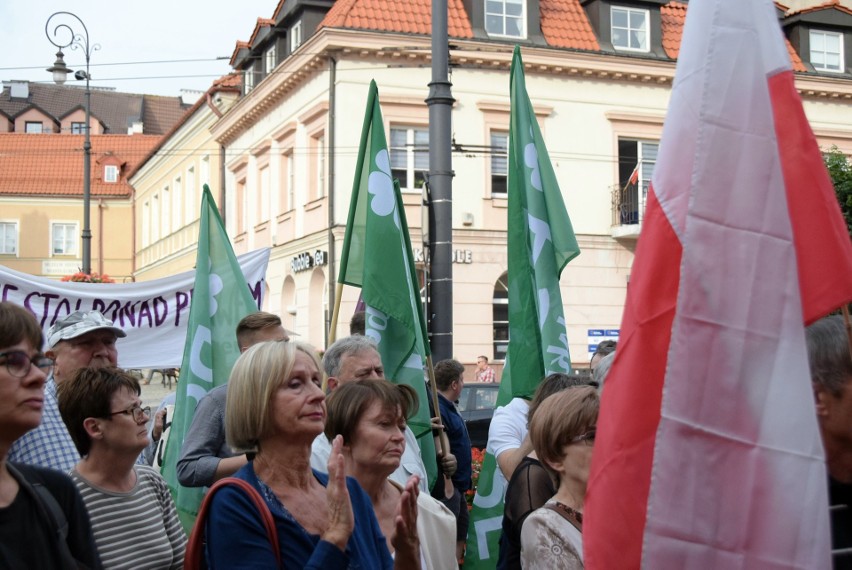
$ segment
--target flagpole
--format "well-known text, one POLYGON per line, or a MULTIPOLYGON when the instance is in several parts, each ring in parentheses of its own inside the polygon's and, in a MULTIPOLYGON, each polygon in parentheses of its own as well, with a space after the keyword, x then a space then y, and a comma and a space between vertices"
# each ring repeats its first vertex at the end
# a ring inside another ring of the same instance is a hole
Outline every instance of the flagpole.
MULTIPOLYGON (((426 357, 427 371, 429 379, 430 392, 435 413, 437 418, 440 418, 440 411, 434 372, 434 368, 431 354, 426 357)), ((446 433, 442 428, 439 438, 442 457, 445 457, 449 451, 449 443, 446 433)))
POLYGON ((850 315, 848 305, 844 304, 841 309, 844 319, 847 335, 847 339, 849 344, 850 350, 850 357, 852 357, 852 322, 850 322, 850 315))
POLYGON ((331 345, 336 339, 336 331, 337 327, 343 287, 343 283, 338 282, 336 286, 336 291, 333 312, 329 331, 328 332, 328 344, 331 345))

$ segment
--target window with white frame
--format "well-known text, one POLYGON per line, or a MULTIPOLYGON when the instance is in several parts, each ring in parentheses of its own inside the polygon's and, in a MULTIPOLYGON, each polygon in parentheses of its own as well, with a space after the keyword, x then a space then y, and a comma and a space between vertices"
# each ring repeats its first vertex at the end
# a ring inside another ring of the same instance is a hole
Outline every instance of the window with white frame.
POLYGON ((25 121, 25 133, 35 134, 39 134, 44 132, 43 126, 43 122, 31 121, 25 121))
POLYGON ((170 234, 171 222, 171 194, 169 186, 165 186, 162 192, 161 214, 160 221, 162 225, 162 236, 164 237, 170 234))
POLYGON ((85 122, 71 122, 71 134, 85 134, 85 122))
POLYGON ((525 0, 485 0, 485 22, 486 32, 492 36, 500 36, 518 38, 522 38, 526 37, 525 23, 525 0))
POLYGON ((290 53, 294 52, 302 43, 302 22, 298 20, 292 27, 290 33, 290 53))
POLYGON ((17 222, 3 221, 5 222, 0 222, 0 254, 17 254, 18 252, 17 244, 18 240, 18 226, 17 222))
POLYGON ((295 209, 296 199, 296 193, 294 158, 293 152, 290 152, 286 158, 287 180, 287 192, 288 198, 287 207, 289 211, 295 209))
POLYGON ((77 255, 79 235, 78 223, 74 222, 53 222, 51 225, 51 241, 52 245, 51 250, 53 255, 77 255))
POLYGON ((415 191, 423 188, 429 167, 428 147, 429 143, 429 134, 427 128, 401 127, 391 127, 390 132, 390 146, 392 177, 398 179, 401 190, 415 191))
POLYGON ((618 163, 620 195, 618 200, 619 216, 619 224, 639 224, 643 219, 646 199, 656 161, 659 148, 659 141, 627 139, 618 139, 618 163))
POLYGON ((276 59, 276 45, 274 44, 265 52, 265 72, 268 74, 272 72, 277 62, 276 59))
POLYGON ((171 223, 173 232, 177 231, 182 226, 183 222, 181 211, 181 204, 183 197, 182 178, 179 176, 174 179, 172 197, 172 218, 171 223))
POLYGON ((188 224, 194 220, 195 220, 199 213, 195 211, 195 196, 197 191, 196 184, 196 171, 195 166, 191 166, 187 169, 186 178, 186 184, 184 193, 185 199, 186 223, 188 224))
POLYGON ((150 219, 151 215, 150 206, 150 202, 145 201, 143 207, 142 213, 141 236, 142 247, 145 248, 150 244, 150 219))
POLYGON ((490 134, 490 162, 491 192, 492 196, 505 197, 507 193, 508 155, 508 134, 504 132, 498 132, 492 131, 490 134))
POLYGON ((317 184, 317 197, 321 198, 325 196, 326 184, 326 154, 324 134, 316 138, 316 142, 317 160, 316 164, 317 168, 316 174, 317 184))
POLYGON ((154 194, 152 198, 151 215, 151 242, 154 243, 160 239, 160 201, 159 194, 154 194))
POLYGON ((509 341, 509 317, 508 294, 508 277, 506 272, 497 281, 494 286, 492 304, 493 312, 492 316, 493 328, 493 356, 495 360, 505 360, 507 354, 509 341))
POLYGON ((648 10, 612 6, 611 11, 611 36, 612 44, 616 49, 630 51, 648 52, 650 48, 649 28, 650 14, 648 10))
POLYGON ((104 182, 110 183, 114 183, 118 182, 119 176, 119 170, 118 166, 114 165, 106 165, 104 168, 104 182))
POLYGON ((815 70, 820 71, 840 73, 844 71, 843 35, 841 33, 816 30, 810 30, 809 36, 810 46, 810 61, 815 70))
POLYGON ((244 92, 247 94, 253 89, 254 85, 254 70, 253 65, 249 65, 244 71, 244 92))

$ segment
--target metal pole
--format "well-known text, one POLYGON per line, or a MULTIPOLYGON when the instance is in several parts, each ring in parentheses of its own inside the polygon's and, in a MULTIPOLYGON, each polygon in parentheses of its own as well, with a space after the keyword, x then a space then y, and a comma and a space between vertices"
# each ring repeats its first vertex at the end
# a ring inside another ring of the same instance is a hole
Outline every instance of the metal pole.
POLYGON ((91 274, 91 240, 90 217, 91 169, 91 150, 90 127, 90 118, 91 106, 90 102, 91 94, 89 82, 89 55, 87 52, 86 60, 85 122, 84 155, 83 219, 82 240, 82 272, 86 274, 91 274))
POLYGON ((425 100, 429 108, 429 178, 431 190, 431 216, 433 221, 434 233, 430 235, 431 294, 432 332, 431 348, 436 361, 453 357, 452 225, 452 180, 453 176, 451 154, 452 135, 451 126, 451 111, 454 100, 449 79, 448 9, 447 0, 432 0, 432 79, 429 85, 429 95, 425 100))
POLYGON ((45 32, 50 42, 60 49, 59 58, 51 71, 61 63, 61 74, 62 80, 57 82, 64 83, 65 74, 69 71, 61 60, 61 49, 69 46, 73 49, 81 49, 84 55, 86 67, 85 72, 79 71, 75 73, 75 79, 86 79, 85 96, 84 157, 83 202, 82 256, 82 273, 91 274, 91 239, 90 216, 91 181, 91 147, 90 124, 91 111, 90 68, 90 57, 93 51, 100 49, 100 44, 91 45, 86 24, 75 14, 65 11, 61 11, 53 14, 49 17, 45 25, 45 32), (76 33, 68 23, 58 22, 51 32, 50 28, 51 22, 56 16, 62 19, 73 18, 82 28, 84 35, 76 33), (65 34, 69 34, 68 41, 55 40, 65 34))

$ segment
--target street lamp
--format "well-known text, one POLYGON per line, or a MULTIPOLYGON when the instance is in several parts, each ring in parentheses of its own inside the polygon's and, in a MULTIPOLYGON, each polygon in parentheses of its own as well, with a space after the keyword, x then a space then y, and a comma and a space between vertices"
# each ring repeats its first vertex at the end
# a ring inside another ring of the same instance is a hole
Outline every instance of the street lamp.
POLYGON ((82 20, 73 13, 61 11, 53 14, 49 17, 45 25, 45 33, 51 43, 59 49, 56 61, 47 71, 52 73, 54 82, 59 85, 64 84, 67 76, 72 70, 68 69, 64 61, 62 49, 69 46, 73 49, 81 49, 85 57, 85 71, 79 70, 73 74, 76 80, 86 80, 85 97, 84 154, 84 183, 83 194, 84 210, 82 236, 82 273, 91 274, 91 244, 90 211, 91 175, 90 104, 91 99, 89 66, 91 53, 101 48, 99 44, 90 45, 88 31, 82 20), (77 21, 82 28, 84 35, 76 33, 69 24, 58 21, 51 31, 51 21, 57 17, 66 20, 70 18, 77 21), (63 42, 60 37, 68 38, 67 42, 63 42))

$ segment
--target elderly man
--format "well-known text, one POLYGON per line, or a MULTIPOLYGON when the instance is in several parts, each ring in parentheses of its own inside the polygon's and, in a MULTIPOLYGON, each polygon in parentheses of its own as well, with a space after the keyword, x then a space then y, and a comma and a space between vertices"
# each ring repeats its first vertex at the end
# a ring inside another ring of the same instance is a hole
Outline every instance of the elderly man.
MULTIPOLYGON (((245 454, 235 455, 226 442, 224 419, 227 391, 227 383, 210 391, 198 404, 189 429, 186 434, 176 468, 179 481, 182 485, 189 487, 209 486, 219 479, 232 475, 248 462, 245 454)), ((244 352, 255 344, 267 341, 288 341, 292 333, 283 328, 281 319, 275 314, 259 311, 245 317, 237 324, 236 335, 240 351, 244 352)))
MULTIPOLYGON (((326 350, 323 359, 323 365, 327 378, 328 389, 332 391, 344 383, 369 378, 384 379, 384 368, 375 342, 367 336, 354 335, 339 339, 326 350)), ((416 438, 410 428, 406 426, 405 435, 406 446, 399 468, 391 475, 390 479, 404 485, 410 476, 415 474, 419 476, 421 491, 428 493, 426 470, 420 454, 420 449, 416 438)), ((311 466, 318 471, 326 472, 331 446, 324 434, 320 434, 313 442, 311 458, 311 466)), ((456 458, 449 454, 441 461, 445 471, 455 472, 456 458)))
POLYGON ((850 351, 849 340, 841 316, 829 316, 813 324, 806 329, 806 335, 812 384, 814 393, 818 421, 824 445, 829 479, 829 492, 834 568, 852 568, 852 355, 850 351))
POLYGON ((54 361, 53 370, 45 385, 43 416, 39 427, 29 432, 15 442, 9 453, 10 461, 42 466, 69 472, 81 458, 59 413, 56 392, 57 385, 70 378, 76 370, 87 367, 98 368, 117 365, 117 354, 116 339, 125 337, 126 333, 97 311, 77 311, 55 322, 48 332, 46 357, 54 361))

